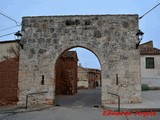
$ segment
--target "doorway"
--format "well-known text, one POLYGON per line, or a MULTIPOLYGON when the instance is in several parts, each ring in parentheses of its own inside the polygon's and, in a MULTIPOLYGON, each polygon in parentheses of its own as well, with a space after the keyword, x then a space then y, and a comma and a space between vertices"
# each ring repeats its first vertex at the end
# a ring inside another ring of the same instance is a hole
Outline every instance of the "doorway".
POLYGON ((56 77, 55 81, 56 85, 55 91, 56 97, 56 105, 72 107, 73 106, 91 107, 96 106, 100 106, 101 104, 101 66, 99 61, 95 54, 89 50, 81 47, 75 47, 77 48, 72 48, 62 53, 58 58, 56 64, 56 77))

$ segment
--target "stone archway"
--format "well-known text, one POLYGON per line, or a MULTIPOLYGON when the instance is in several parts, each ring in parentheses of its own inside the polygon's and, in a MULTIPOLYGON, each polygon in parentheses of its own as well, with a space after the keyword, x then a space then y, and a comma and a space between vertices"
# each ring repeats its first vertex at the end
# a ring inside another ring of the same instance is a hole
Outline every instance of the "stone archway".
POLYGON ((101 63, 99 59, 96 54, 92 51, 84 47, 80 46, 74 46, 68 49, 67 49, 60 54, 57 59, 55 65, 55 103, 56 105, 67 106, 78 106, 91 107, 95 105, 101 105, 101 101, 100 103, 101 97, 101 88, 100 86, 96 86, 96 82, 98 82, 97 84, 101 85, 101 63), (91 67, 87 68, 83 66, 79 66, 78 63, 79 59, 79 50, 83 50, 83 54, 85 54, 86 51, 90 56, 91 52, 95 57, 100 66, 100 70, 97 68, 91 67), (73 74, 70 73, 73 72, 73 74), (79 73, 80 71, 80 75, 79 73), (84 81, 85 79, 85 83, 84 81))
POLYGON ((57 59, 60 54, 67 49, 78 46, 84 47, 94 52, 97 56, 101 62, 102 70, 102 105, 104 106, 110 103, 117 103, 117 98, 108 94, 108 91, 110 91, 120 95, 121 99, 121 103, 134 103, 141 102, 141 92, 140 69, 140 60, 139 51, 136 47, 137 40, 135 35, 138 30, 138 15, 92 15, 88 16, 52 16, 30 17, 24 17, 22 21, 23 25, 22 29, 23 35, 22 41, 24 45, 24 49, 21 49, 20 54, 19 79, 19 100, 18 104, 25 104, 25 95, 28 93, 46 91, 48 91, 48 93, 40 97, 34 97, 30 102, 34 102, 50 104, 54 101, 55 95, 53 95, 55 89, 53 89, 55 85, 54 83, 55 75, 54 76, 55 67, 54 67, 57 59), (41 76, 44 75, 44 85, 41 85, 41 76), (117 74, 118 76, 118 83, 117 80, 117 74))

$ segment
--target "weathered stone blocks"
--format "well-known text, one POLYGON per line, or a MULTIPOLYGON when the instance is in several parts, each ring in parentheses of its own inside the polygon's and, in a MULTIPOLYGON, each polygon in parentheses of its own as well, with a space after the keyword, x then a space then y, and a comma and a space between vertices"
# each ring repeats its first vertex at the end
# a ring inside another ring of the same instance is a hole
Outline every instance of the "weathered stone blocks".
POLYGON ((19 77, 19 104, 24 104, 26 94, 36 92, 48 91, 48 93, 39 97, 34 96, 34 99, 31 99, 32 102, 37 101, 40 103, 52 103, 55 98, 55 65, 56 61, 61 54, 71 48, 76 47, 82 47, 86 48, 91 51, 97 56, 100 61, 102 69, 102 98, 101 96, 102 105, 105 106, 110 103, 117 103, 117 97, 116 97, 107 93, 109 92, 108 85, 115 93, 120 95, 121 103, 132 103, 141 102, 141 94, 140 61, 139 50, 136 49, 136 44, 138 41, 136 37, 136 34, 138 30, 138 15, 89 15, 83 16, 50 16, 28 17, 23 17, 22 25, 22 29, 23 35, 22 42, 24 45, 24 49, 21 49, 20 54, 19 77), (41 85, 41 76, 44 75, 45 80, 43 85, 41 85), (116 74, 118 74, 119 85, 115 84, 116 78, 116 74))

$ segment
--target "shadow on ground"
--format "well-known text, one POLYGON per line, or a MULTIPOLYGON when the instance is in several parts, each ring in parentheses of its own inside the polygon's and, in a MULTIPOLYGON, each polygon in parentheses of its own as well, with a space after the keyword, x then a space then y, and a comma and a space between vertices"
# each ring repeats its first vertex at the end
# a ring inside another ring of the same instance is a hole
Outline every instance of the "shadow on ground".
POLYGON ((78 92, 74 95, 57 95, 56 98, 56 105, 58 105, 68 107, 78 106, 83 107, 89 107, 100 106, 101 104, 101 89, 99 86, 98 88, 92 89, 88 89, 78 90, 78 92))

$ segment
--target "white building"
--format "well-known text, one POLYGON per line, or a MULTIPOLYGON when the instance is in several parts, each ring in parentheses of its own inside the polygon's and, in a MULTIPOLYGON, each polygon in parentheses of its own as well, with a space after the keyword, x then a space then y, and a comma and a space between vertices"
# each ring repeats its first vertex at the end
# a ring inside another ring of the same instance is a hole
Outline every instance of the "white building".
POLYGON ((153 84, 159 83, 160 86, 160 49, 154 48, 153 45, 153 41, 149 41, 149 42, 142 44, 138 47, 140 47, 141 63, 141 73, 142 83, 153 84))

